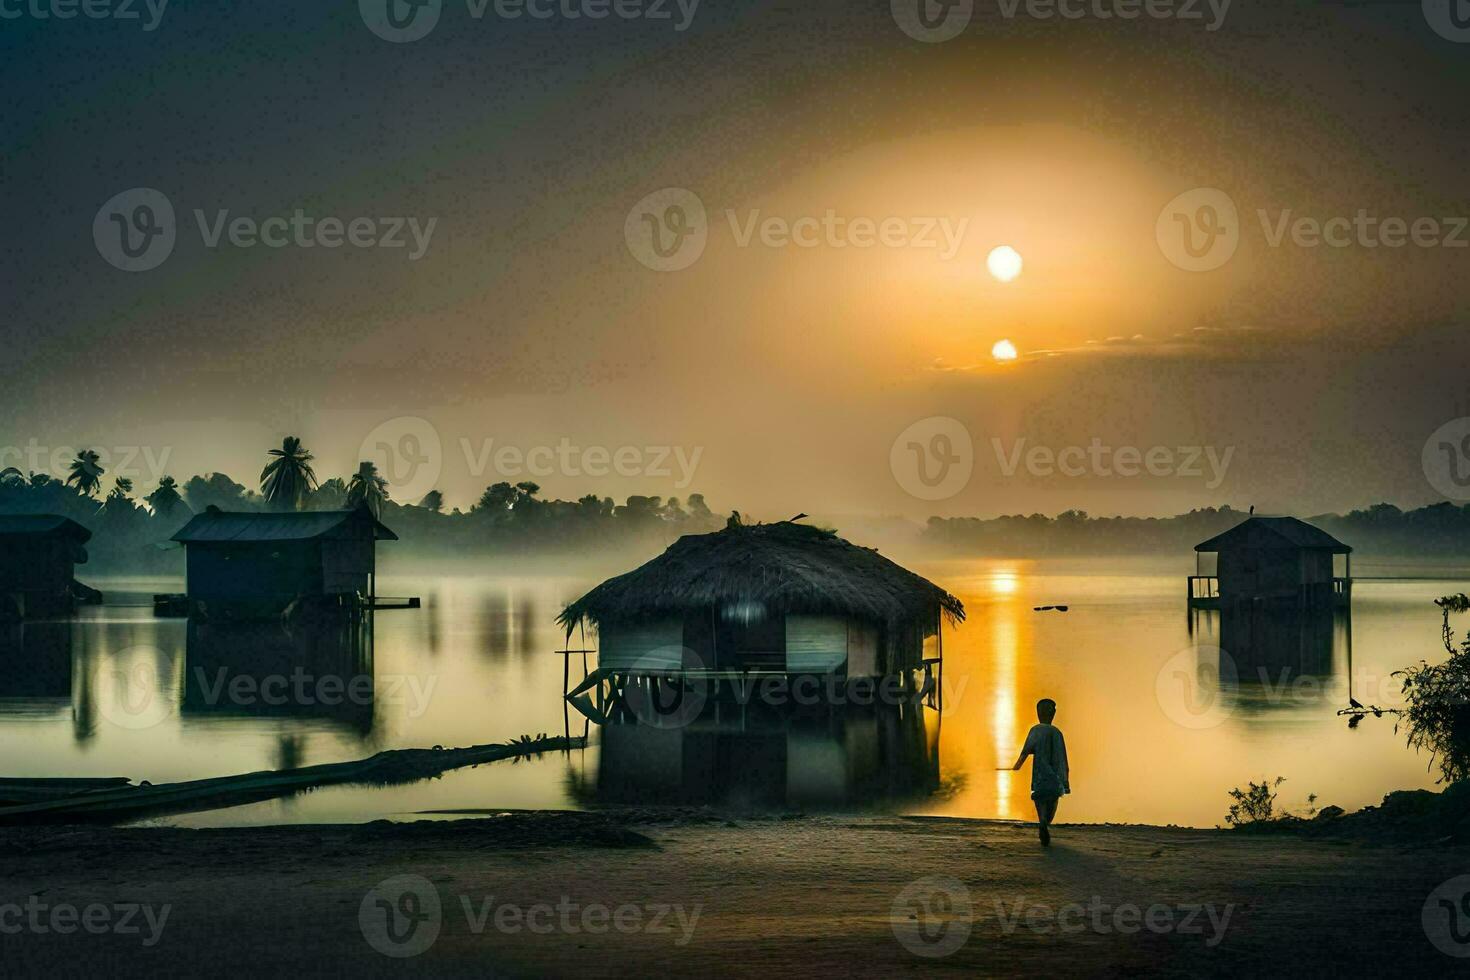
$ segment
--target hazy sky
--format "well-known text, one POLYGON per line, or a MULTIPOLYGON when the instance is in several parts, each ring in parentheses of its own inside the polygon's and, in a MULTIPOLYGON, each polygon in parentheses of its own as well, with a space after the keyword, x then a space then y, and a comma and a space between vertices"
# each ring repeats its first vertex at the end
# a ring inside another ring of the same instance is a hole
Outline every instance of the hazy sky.
POLYGON ((714 504, 780 517, 797 511, 988 515, 1019 511, 1161 514, 1221 502, 1304 514, 1389 500, 1408 506, 1441 499, 1420 461, 1431 432, 1469 411, 1466 311, 1470 47, 1434 31, 1418 1, 1342 4, 1255 0, 1196 6, 1203 19, 1103 17, 1119 0, 1071 0, 1078 19, 1030 17, 1027 4, 981 0, 955 38, 926 44, 901 30, 903 0, 702 3, 642 2, 623 7, 670 17, 569 19, 560 12, 510 19, 451 0, 422 39, 395 44, 369 30, 373 1, 226 4, 177 0, 140 20, 34 17, 50 0, 0 0, 0 211, 4 226, 0 447, 143 446, 176 477, 217 469, 252 483, 267 448, 296 433, 318 454, 322 476, 351 471, 367 440, 415 455, 399 496, 437 484, 459 505, 496 479, 535 479, 550 496, 705 493, 714 504), (154 188, 174 211, 172 252, 148 272, 114 268, 121 226, 139 220, 137 188, 154 188), (656 272, 645 220, 672 237, 670 205, 692 202, 686 269, 656 272), (986 272, 987 253, 1003 244, 1024 256, 1022 276, 1005 284, 986 272), (360 219, 359 238, 403 247, 300 245, 360 219), (1130 446, 1172 475, 1119 475, 1116 452, 1130 446), (941 450, 971 475, 914 492, 916 465, 938 480, 941 450), (1195 245, 1236 246, 1190 258, 1176 212, 1197 223, 1195 245), (1005 338, 1022 356, 1002 365, 990 353, 1005 338), (1330 245, 1297 219, 1330 223, 1330 245))

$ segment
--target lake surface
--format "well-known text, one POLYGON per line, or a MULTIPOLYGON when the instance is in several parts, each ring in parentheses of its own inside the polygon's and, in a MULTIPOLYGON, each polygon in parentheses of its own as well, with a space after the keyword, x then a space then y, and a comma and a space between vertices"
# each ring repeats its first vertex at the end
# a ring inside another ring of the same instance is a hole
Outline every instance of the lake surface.
POLYGON ((627 802, 710 802, 778 809, 848 809, 1032 819, 1028 774, 996 770, 1013 762, 1040 697, 1055 698, 1070 752, 1073 794, 1062 801, 1059 819, 1212 826, 1224 820, 1230 787, 1284 775, 1279 803, 1300 810, 1309 796, 1350 809, 1376 803, 1390 790, 1434 786, 1428 758, 1408 750, 1390 719, 1367 719, 1354 731, 1336 713, 1349 696, 1384 706, 1401 703, 1391 672, 1419 659, 1442 660, 1436 596, 1466 589, 1465 570, 1360 561, 1350 616, 1305 625, 1255 624, 1253 635, 1276 655, 1287 649, 1306 672, 1259 674, 1250 650, 1225 657, 1242 680, 1221 676, 1222 625, 1219 613, 1185 611, 1184 580, 1193 562, 1090 559, 953 561, 913 565, 963 599, 969 618, 944 636, 943 711, 845 709, 801 712, 726 712, 719 721, 674 730, 592 725, 564 705, 559 610, 603 575, 503 577, 383 574, 382 594, 423 596, 424 609, 377 612, 366 649, 325 653, 293 677, 291 648, 265 632, 194 632, 183 619, 155 619, 148 596, 182 587, 168 580, 89 580, 107 594, 109 605, 87 609, 70 623, 31 624, 0 636, 0 776, 124 776, 156 783, 362 758, 384 749, 482 744, 540 732, 591 735, 587 749, 455 772, 408 786, 329 788, 287 799, 158 821, 189 826, 414 819, 427 811, 578 807, 627 802), (240 663, 252 665, 251 685, 230 689, 240 663), (1033 606, 1066 603, 1068 612, 1034 612, 1033 606))

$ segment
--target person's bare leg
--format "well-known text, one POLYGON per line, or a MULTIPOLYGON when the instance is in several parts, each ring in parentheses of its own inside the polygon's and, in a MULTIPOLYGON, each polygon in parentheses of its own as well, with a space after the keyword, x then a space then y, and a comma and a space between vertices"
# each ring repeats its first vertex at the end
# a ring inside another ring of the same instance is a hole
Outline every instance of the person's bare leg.
POLYGON ((1054 802, 1045 800, 1034 800, 1038 818, 1038 830, 1040 842, 1044 846, 1049 846, 1050 836, 1048 827, 1051 818, 1050 814, 1054 811, 1054 802))

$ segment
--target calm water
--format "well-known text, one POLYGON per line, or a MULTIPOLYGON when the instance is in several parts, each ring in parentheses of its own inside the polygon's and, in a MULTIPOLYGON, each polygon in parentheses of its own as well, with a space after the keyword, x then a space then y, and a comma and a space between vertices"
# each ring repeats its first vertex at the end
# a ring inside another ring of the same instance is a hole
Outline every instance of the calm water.
MULTIPOLYGON (((995 771, 1012 762, 1040 697, 1055 697, 1071 754, 1073 795, 1062 801, 1061 819, 1215 825, 1227 811, 1226 789, 1266 777, 1285 776, 1281 803, 1300 807, 1308 795, 1349 808, 1375 803, 1390 789, 1433 786, 1426 759, 1409 751, 1389 720, 1367 720, 1354 732, 1334 712, 1346 703, 1349 676, 1359 701, 1398 703, 1392 671, 1419 658, 1440 659, 1437 596, 1466 588, 1452 571, 1406 565, 1357 567, 1359 574, 1404 576, 1400 581, 1359 580, 1349 621, 1270 630, 1270 647, 1298 652, 1308 674, 1266 679, 1219 685, 1219 614, 1184 611, 1184 578, 1190 562, 1090 561, 954 561, 916 567, 964 599, 970 619, 945 635, 944 711, 807 713, 794 722, 734 713, 687 731, 591 726, 588 749, 519 763, 491 765, 400 788, 328 788, 299 797, 169 820, 190 826, 410 818, 429 810, 572 807, 629 801, 722 802, 771 807, 875 809, 1022 819, 1032 815, 1027 774, 995 771), (1033 605, 1068 603, 1069 612, 1032 612, 1033 605)), ((153 783, 362 758, 386 748, 471 745, 564 728, 558 610, 602 576, 494 578, 384 575, 383 594, 423 596, 425 609, 378 612, 367 650, 314 659, 313 673, 294 677, 291 644, 272 634, 191 632, 183 620, 155 620, 146 597, 181 585, 164 580, 94 580, 114 604, 88 610, 71 624, 36 624, 4 634, 0 649, 0 776, 127 776, 153 783), (287 688, 221 688, 244 663, 257 682, 276 674, 287 688), (372 677, 372 689, 326 683, 330 677, 372 677), (269 705, 271 694, 285 695, 292 708, 269 705)), ((571 713, 572 734, 583 732, 584 720, 571 713)))

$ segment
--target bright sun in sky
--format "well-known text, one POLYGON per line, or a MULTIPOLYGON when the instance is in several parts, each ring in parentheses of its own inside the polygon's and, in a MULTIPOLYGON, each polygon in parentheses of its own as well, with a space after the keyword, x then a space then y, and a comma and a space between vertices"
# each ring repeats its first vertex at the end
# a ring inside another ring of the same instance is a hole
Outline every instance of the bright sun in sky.
POLYGON ((1015 249, 1008 245, 1002 245, 992 250, 987 259, 987 266, 990 273, 995 279, 1001 282, 1010 282, 1014 280, 1021 274, 1023 266, 1023 258, 1015 249))
POLYGON ((999 362, 1007 362, 1016 360, 1018 357, 1018 351, 1014 344, 1008 339, 1003 339, 998 341, 993 345, 991 353, 993 358, 999 362))

